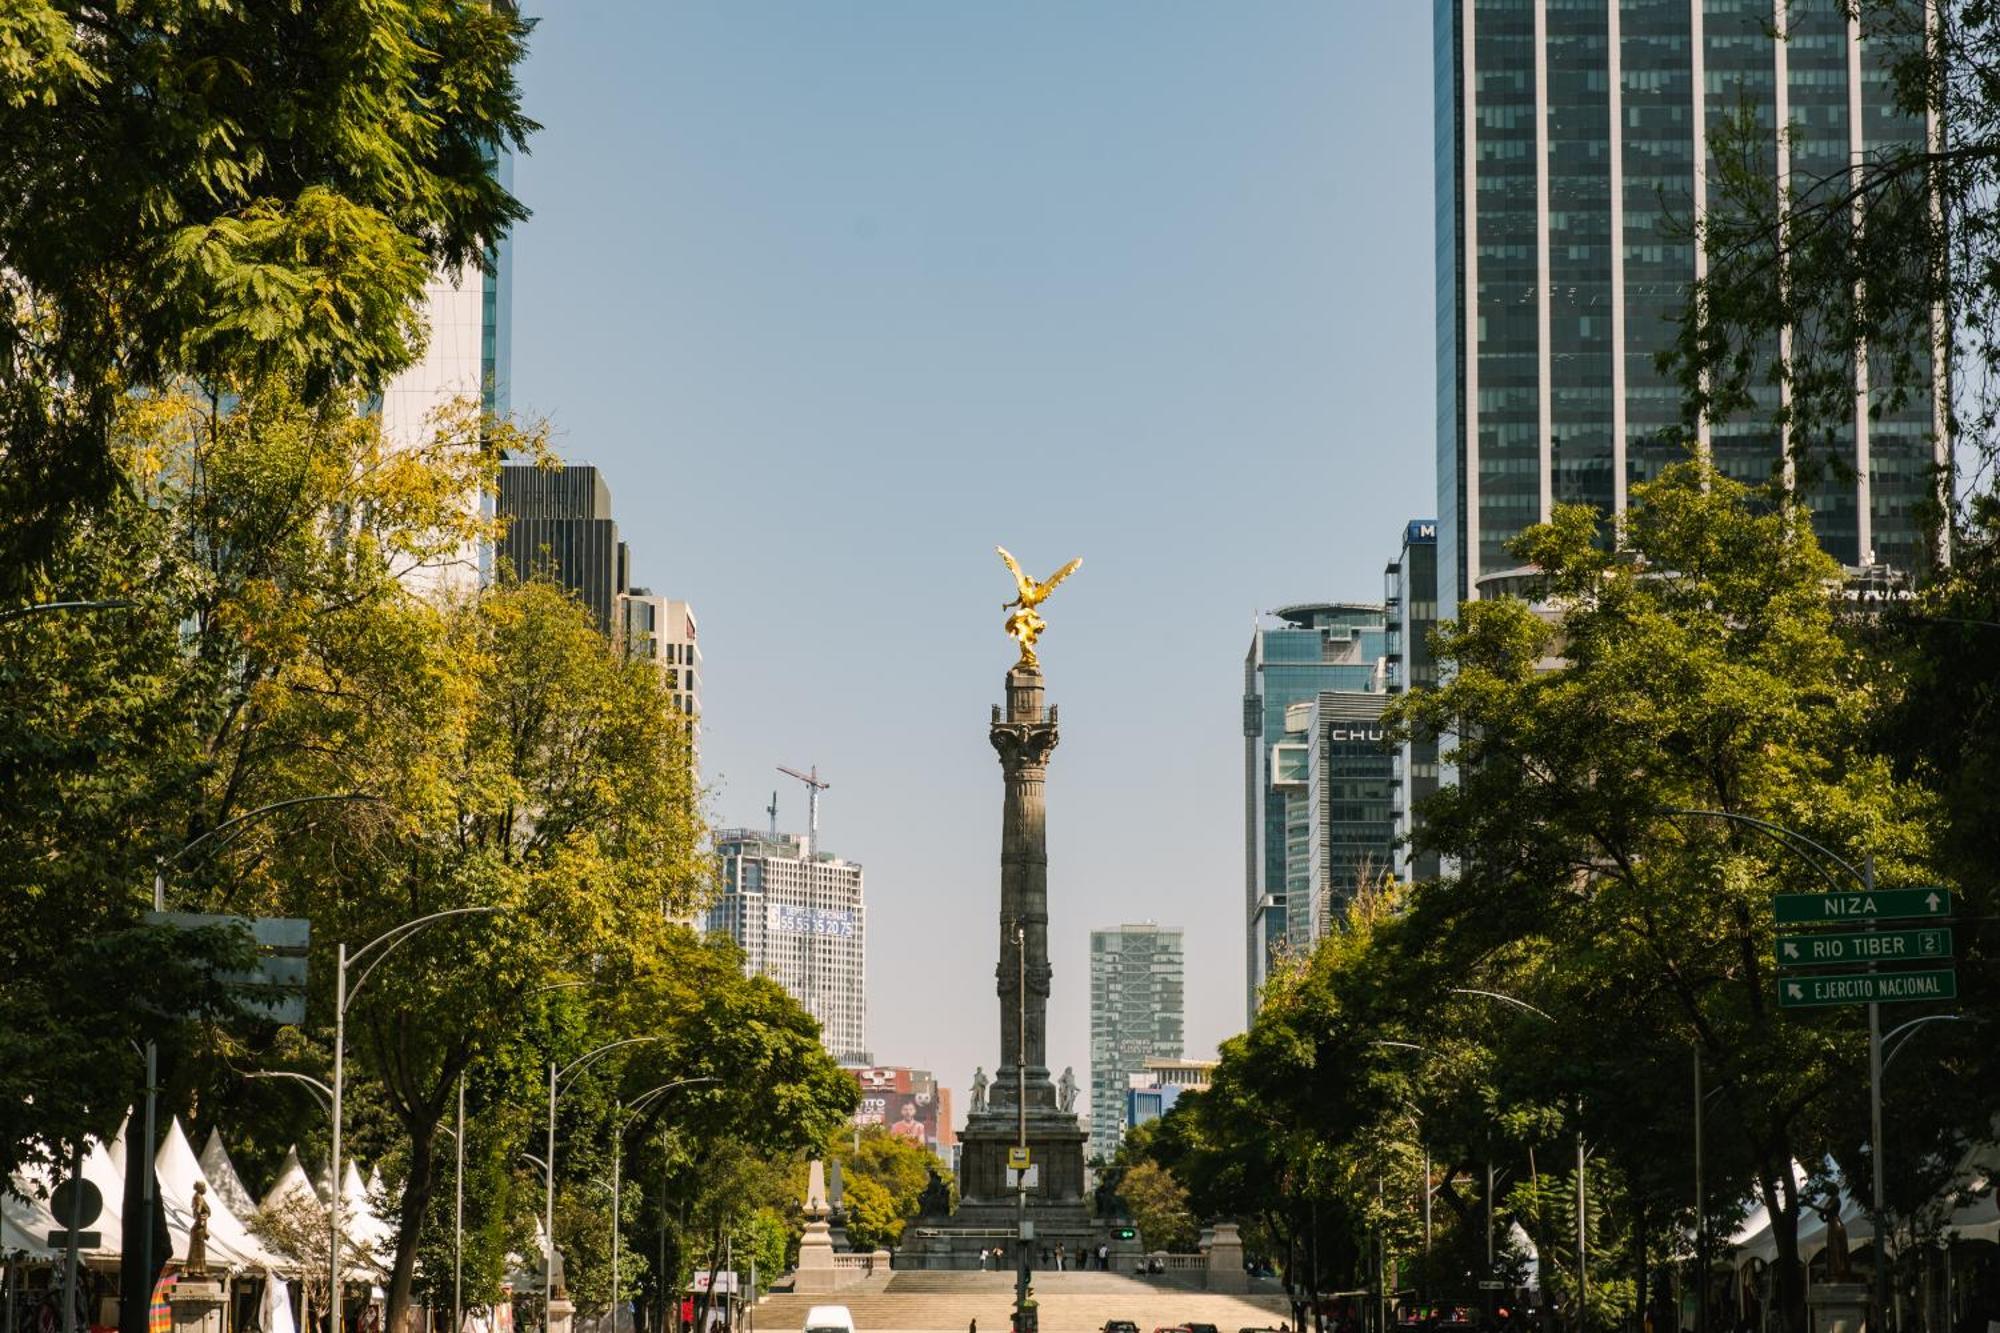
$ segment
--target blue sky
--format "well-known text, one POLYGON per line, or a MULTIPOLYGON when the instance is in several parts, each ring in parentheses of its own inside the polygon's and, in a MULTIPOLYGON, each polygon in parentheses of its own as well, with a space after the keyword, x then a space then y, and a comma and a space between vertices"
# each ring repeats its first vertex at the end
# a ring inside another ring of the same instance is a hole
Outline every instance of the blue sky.
POLYGON ((551 419, 564 456, 605 468, 639 583, 696 605, 705 657, 705 764, 717 823, 761 825, 774 787, 786 828, 803 827, 803 791, 772 768, 816 764, 834 785, 822 801, 822 845, 867 867, 871 1040, 878 1062, 931 1067, 961 1098, 975 1063, 994 1068, 1000 774, 984 732, 1013 653, 1000 628, 1012 586, 992 547, 1003 542, 1039 575, 1080 554, 1086 566, 1049 601, 1041 658, 1064 731, 1050 774, 1051 1060, 1088 1080, 1088 930, 1143 919, 1187 929, 1189 1055, 1207 1055, 1243 1022, 1242 664, 1254 611, 1298 600, 1377 597, 1405 520, 1434 510, 1430 13, 1418 0, 1290 3, 579 3, 542 8, 524 78, 529 113, 545 125, 514 178, 534 217, 515 234, 514 408, 551 419))

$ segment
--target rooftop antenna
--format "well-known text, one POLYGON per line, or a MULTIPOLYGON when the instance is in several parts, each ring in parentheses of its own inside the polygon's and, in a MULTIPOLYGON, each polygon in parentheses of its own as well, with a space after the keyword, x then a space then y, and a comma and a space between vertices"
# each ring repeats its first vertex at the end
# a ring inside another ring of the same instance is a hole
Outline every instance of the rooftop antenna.
POLYGON ((817 778, 816 763, 809 772, 803 773, 785 766, 778 766, 776 770, 805 784, 808 790, 809 810, 809 831, 805 842, 804 853, 809 858, 813 853, 817 839, 817 805, 820 792, 829 789, 831 784, 817 778))
POLYGON ((766 807, 770 822, 770 836, 774 841, 778 835, 778 813, 777 792, 774 790, 771 796, 771 804, 766 807))

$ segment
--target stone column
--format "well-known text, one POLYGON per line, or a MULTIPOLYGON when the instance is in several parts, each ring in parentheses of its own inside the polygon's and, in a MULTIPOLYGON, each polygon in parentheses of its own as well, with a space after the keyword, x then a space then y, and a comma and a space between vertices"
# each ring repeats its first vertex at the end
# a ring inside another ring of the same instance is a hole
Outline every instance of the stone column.
POLYGON ((1057 1106, 1046 1058, 1046 1011, 1052 972, 1048 961, 1047 870, 1044 785, 1048 761, 1058 741, 1056 709, 1044 706, 1042 678, 1037 666, 1021 664, 1008 671, 1005 712, 995 707, 989 738, 999 757, 1005 782, 1001 855, 1000 947, 997 974, 1001 1028, 1001 1062, 989 1094, 989 1105, 1014 1109, 1019 1107, 1021 1072, 1017 1060, 1025 1048, 1026 1097, 1030 1109, 1057 1106), (1023 1008, 1019 993, 1023 946, 1026 966, 1025 1042, 1022 1037, 1023 1008), (1025 933, 1024 944, 1016 939, 1017 924, 1025 933))

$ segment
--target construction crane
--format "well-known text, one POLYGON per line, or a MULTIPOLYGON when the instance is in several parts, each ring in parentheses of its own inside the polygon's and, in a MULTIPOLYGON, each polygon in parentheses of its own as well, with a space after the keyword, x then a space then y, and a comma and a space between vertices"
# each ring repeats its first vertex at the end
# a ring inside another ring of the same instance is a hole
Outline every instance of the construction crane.
POLYGON ((818 779, 816 764, 807 772, 802 772, 783 766, 777 766, 777 771, 802 782, 808 788, 809 814, 809 827, 804 850, 808 859, 815 849, 817 838, 817 808, 820 791, 829 790, 831 783, 818 779))

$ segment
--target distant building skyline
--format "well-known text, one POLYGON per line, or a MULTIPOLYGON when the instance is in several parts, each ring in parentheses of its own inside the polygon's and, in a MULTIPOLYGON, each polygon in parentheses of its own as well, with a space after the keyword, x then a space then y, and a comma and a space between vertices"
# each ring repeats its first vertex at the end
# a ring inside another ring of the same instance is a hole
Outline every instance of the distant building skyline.
MULTIPOLYGON (((1390 635, 1388 645, 1388 688, 1392 695, 1437 685, 1437 668, 1429 637, 1438 624, 1437 522, 1430 519, 1413 519, 1405 525, 1400 552, 1385 568, 1385 605, 1390 635)), ((1439 857, 1433 852, 1418 853, 1410 844, 1418 823, 1416 812, 1424 800, 1438 789, 1440 778, 1440 748, 1436 737, 1411 737, 1398 745, 1393 793, 1397 850, 1394 864, 1399 878, 1406 880, 1435 879, 1440 871, 1439 857)))
POLYGON ((705 930, 730 937, 743 950, 747 974, 767 976, 786 988, 821 1025, 823 1047, 842 1064, 872 1066, 866 1034, 866 913, 862 866, 817 849, 808 853, 803 835, 726 828, 714 834, 719 870, 719 894, 706 913, 705 930))
POLYGON ((1122 1138, 1131 1076, 1142 1071, 1150 1058, 1178 1059, 1184 1052, 1185 953, 1182 929, 1148 922, 1091 931, 1090 947, 1091 1059, 1089 1074, 1089 1158, 1110 1160, 1122 1138))
POLYGON ((1245 842, 1245 1025, 1253 1020, 1271 965, 1292 940, 1310 939, 1315 897, 1309 875, 1313 826, 1308 756, 1310 708, 1324 690, 1379 694, 1386 689, 1388 636, 1384 606, 1365 602, 1320 602, 1281 607, 1256 626, 1245 662, 1242 704, 1245 842))
MULTIPOLYGON (((1685 455, 1670 437, 1682 427, 1682 390, 1655 362, 1704 263, 1685 223, 1706 214, 1712 124, 1746 113, 1761 130, 1779 188, 1840 176, 1884 144, 1924 142, 1924 122, 1899 112, 1887 64, 1832 0, 1779 7, 1776 35, 1772 0, 1623 0, 1609 7, 1506 0, 1433 0, 1437 512, 1443 615, 1518 564, 1505 544, 1561 502, 1586 502, 1612 514, 1626 509, 1632 489, 1685 455)), ((1832 442, 1836 464, 1800 478, 1821 544, 1847 567, 1887 563, 1909 573, 1926 558, 1920 516, 1943 458, 1942 407, 1926 381, 1901 408, 1887 404, 1885 374, 1864 359, 1854 380, 1854 415, 1832 442)), ((1774 413, 1781 389, 1758 384, 1755 408, 1720 426, 1701 425, 1698 441, 1725 474, 1755 485, 1790 466, 1774 413)))

